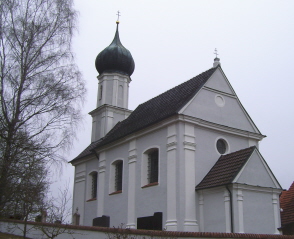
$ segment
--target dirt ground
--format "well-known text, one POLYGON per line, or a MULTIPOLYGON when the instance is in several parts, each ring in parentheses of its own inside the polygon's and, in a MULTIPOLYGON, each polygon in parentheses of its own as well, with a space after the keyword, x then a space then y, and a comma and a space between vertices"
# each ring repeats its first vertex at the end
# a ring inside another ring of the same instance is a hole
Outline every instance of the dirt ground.
POLYGON ((3 233, 0 232, 0 239, 22 239, 23 237, 13 235, 9 234, 3 233))

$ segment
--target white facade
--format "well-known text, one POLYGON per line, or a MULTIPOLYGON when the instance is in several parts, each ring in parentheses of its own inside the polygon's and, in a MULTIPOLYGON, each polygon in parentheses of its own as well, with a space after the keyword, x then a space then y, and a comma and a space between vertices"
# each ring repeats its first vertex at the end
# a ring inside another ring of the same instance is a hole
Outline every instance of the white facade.
MULTIPOLYGON (((75 177, 73 203, 73 211, 77 208, 80 214, 80 224, 90 226, 94 218, 106 215, 110 217, 110 227, 117 226, 123 223, 130 228, 137 228, 137 218, 151 216, 156 212, 162 212, 163 218, 163 228, 174 231, 231 232, 279 234, 277 228, 280 227, 279 200, 280 186, 257 149, 229 185, 199 190, 195 191, 195 186, 199 184, 221 156, 216 146, 218 139, 223 139, 226 143, 226 154, 253 146, 258 147, 259 142, 264 137, 259 131, 243 107, 219 65, 206 82, 184 106, 174 115, 130 134, 94 149, 93 153, 79 157, 71 162, 75 167, 75 177), (149 150, 158 150, 158 179, 156 183, 148 183, 147 176, 148 167, 147 163, 149 150), (116 165, 117 161, 122 162, 122 185, 121 190, 116 190, 116 165), (93 199, 92 178, 92 172, 97 172, 97 196, 93 199)), ((127 109, 128 105, 128 89, 131 78, 115 73, 98 76, 99 84, 97 109, 91 112, 93 120, 92 142, 96 141, 105 136, 117 123, 128 117, 131 112, 127 109)))

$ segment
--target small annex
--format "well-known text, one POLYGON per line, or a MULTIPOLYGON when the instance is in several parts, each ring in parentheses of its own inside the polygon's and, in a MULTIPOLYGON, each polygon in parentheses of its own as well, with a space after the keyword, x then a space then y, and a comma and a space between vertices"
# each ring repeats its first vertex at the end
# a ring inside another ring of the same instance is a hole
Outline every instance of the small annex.
POLYGON ((265 136, 259 130, 245 109, 225 74, 219 58, 215 58, 212 67, 177 86, 141 104, 134 111, 128 110, 128 98, 131 79, 135 66, 131 53, 120 42, 117 22, 116 32, 112 43, 98 54, 95 63, 98 74, 98 87, 97 106, 90 114, 92 118, 92 127, 91 144, 70 162, 75 168, 75 175, 73 199, 73 221, 75 225, 92 226, 117 227, 123 223, 130 229, 144 229, 193 232, 240 233, 280 234, 279 229, 281 225, 279 198, 282 189, 259 150, 259 143, 265 136))

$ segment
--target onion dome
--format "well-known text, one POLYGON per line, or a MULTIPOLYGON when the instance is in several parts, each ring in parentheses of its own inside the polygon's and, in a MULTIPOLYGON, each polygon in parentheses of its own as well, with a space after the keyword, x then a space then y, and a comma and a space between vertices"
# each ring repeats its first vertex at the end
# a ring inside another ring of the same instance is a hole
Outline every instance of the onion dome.
POLYGON ((128 75, 129 76, 131 76, 134 71, 135 65, 133 58, 129 50, 128 50, 121 44, 119 36, 118 27, 119 22, 117 20, 116 24, 117 22, 116 32, 113 40, 111 44, 102 51, 100 52, 96 58, 95 63, 96 68, 100 75, 101 74, 105 72, 110 73, 111 73, 115 72, 128 75))

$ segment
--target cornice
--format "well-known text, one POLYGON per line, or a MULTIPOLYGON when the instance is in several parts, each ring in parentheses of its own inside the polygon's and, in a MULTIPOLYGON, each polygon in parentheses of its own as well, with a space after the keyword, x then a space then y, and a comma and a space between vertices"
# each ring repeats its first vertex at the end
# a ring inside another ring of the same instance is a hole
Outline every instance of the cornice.
POLYGON ((220 132, 232 134, 234 135, 257 140, 261 140, 266 136, 260 134, 239 129, 234 128, 227 126, 218 124, 211 122, 198 118, 181 114, 177 114, 148 127, 144 129, 138 131, 130 135, 128 135, 123 138, 117 140, 113 142, 101 147, 97 152, 104 151, 122 144, 151 133, 155 131, 159 130, 172 124, 180 122, 187 122, 192 124, 195 126, 202 127, 208 129, 215 130, 220 132))
POLYGON ((73 161, 73 160, 67 163, 71 163, 73 167, 74 166, 77 166, 79 164, 85 163, 92 160, 97 160, 96 156, 95 156, 93 152, 92 154, 85 156, 81 158, 77 159, 73 161))
POLYGON ((233 98, 237 99, 237 96, 232 94, 217 90, 206 86, 203 86, 203 89, 216 93, 222 95, 233 98))
POLYGON ((115 72, 111 73, 102 73, 102 74, 97 76, 97 79, 100 81, 109 80, 113 80, 113 77, 112 79, 108 79, 109 75, 111 77, 119 76, 118 77, 124 78, 128 80, 128 84, 129 83, 132 81, 130 76, 122 74, 115 72), (105 78, 106 76, 106 80, 105 78))
POLYGON ((244 184, 234 183, 231 185, 233 185, 233 189, 240 189, 250 191, 266 192, 269 193, 279 193, 277 194, 281 193, 282 189, 268 187, 256 186, 244 184))
POLYGON ((130 114, 132 113, 132 110, 131 110, 124 108, 119 107, 106 104, 105 104, 103 105, 102 105, 88 113, 88 114, 92 116, 102 110, 107 109, 115 113, 120 113, 122 112, 130 114))
POLYGON ((235 135, 253 139, 258 140, 262 140, 262 139, 267 136, 261 134, 247 131, 240 129, 235 128, 211 122, 198 118, 181 114, 180 116, 179 114, 179 120, 185 122, 189 122, 195 125, 219 131, 226 133, 229 133, 235 135))

